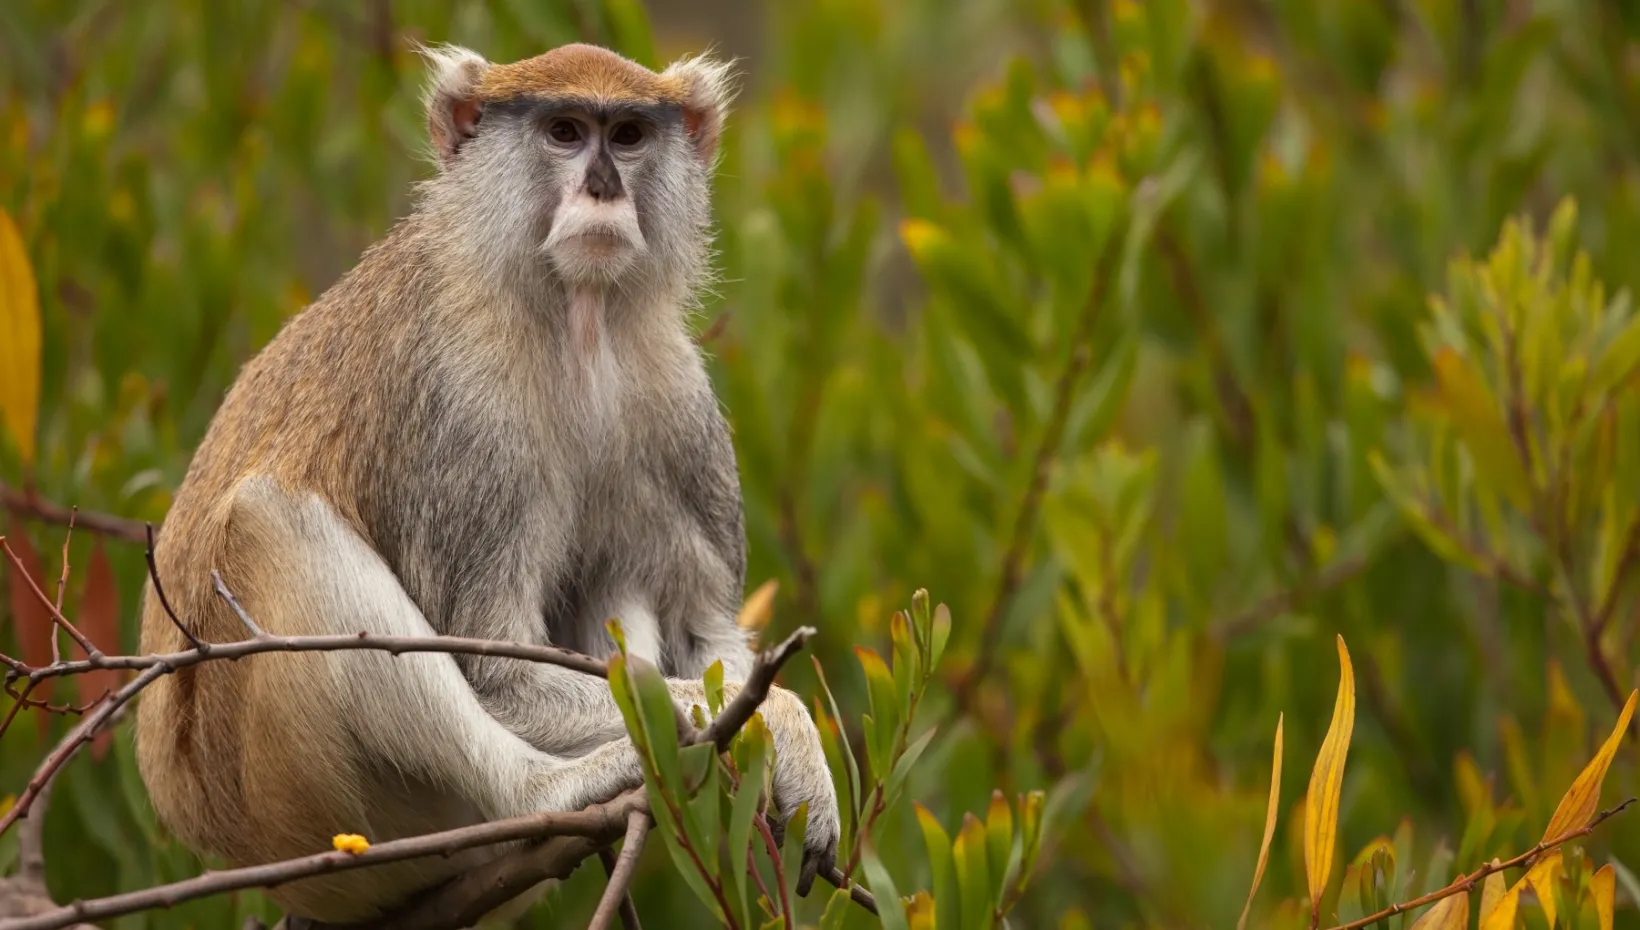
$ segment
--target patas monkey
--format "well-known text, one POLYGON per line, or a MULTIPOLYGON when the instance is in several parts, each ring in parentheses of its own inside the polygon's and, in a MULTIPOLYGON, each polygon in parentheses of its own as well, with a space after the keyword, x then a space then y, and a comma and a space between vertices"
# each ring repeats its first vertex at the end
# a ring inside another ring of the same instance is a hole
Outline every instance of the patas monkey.
MULTIPOLYGON (((225 642, 246 635, 209 580, 212 568, 270 634, 446 634, 552 644, 607 656, 606 619, 620 619, 631 650, 662 667, 680 702, 704 703, 699 676, 718 659, 730 681, 744 680, 753 654, 734 621, 745 579, 743 519, 734 450, 684 314, 708 266, 709 181, 730 93, 726 66, 701 57, 656 73, 602 48, 573 44, 515 64, 492 64, 461 48, 429 50, 428 125, 439 171, 420 188, 415 209, 244 367, 201 443, 159 537, 157 570, 179 618, 201 639, 225 642)), ((322 851, 339 832, 380 840, 530 812, 578 809, 641 784, 640 769, 606 682, 556 667, 498 658, 351 651, 271 655, 186 668, 153 684, 139 704, 136 740, 141 771, 162 821, 189 846, 242 866, 322 851)), ((829 867, 839 834, 836 798, 815 728, 800 700, 778 688, 763 708, 778 749, 773 801, 785 816, 808 802, 807 857, 829 867)), ((282 886, 270 894, 291 913, 337 923, 374 917, 493 852, 385 866, 282 886)), ((150 590, 144 599, 142 649, 156 653, 188 647, 150 590)))

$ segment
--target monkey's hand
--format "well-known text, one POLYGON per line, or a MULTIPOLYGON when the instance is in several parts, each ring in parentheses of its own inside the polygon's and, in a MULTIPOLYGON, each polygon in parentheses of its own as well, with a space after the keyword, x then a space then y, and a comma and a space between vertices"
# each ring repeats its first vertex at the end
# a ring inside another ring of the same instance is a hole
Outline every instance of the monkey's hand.
POLYGON ((773 780, 774 803, 780 815, 782 827, 806 801, 807 811, 803 861, 796 888, 800 896, 807 896, 816 876, 833 868, 840 835, 840 818, 834 783, 821 744, 817 728, 800 698, 788 690, 773 687, 761 710, 775 740, 776 759, 773 780))
MULTIPOLYGON (((807 896, 816 876, 834 868, 840 833, 840 817, 835 788, 814 721, 800 698, 791 691, 774 686, 759 709, 774 739, 776 756, 773 777, 773 805, 779 816, 774 826, 777 837, 783 837, 785 826, 801 805, 807 804, 803 862, 796 889, 800 896, 807 896)), ((699 682, 674 683, 674 697, 706 707, 704 692, 699 682)), ((739 691, 738 683, 724 683, 727 698, 739 691)))

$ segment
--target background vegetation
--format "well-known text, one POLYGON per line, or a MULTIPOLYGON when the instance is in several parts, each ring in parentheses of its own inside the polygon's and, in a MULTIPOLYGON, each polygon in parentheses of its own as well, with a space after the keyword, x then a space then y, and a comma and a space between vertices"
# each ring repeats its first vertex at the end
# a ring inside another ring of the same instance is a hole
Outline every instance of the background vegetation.
MULTIPOLYGON (((893 749, 859 719, 876 698, 854 646, 891 655, 891 617, 922 587, 951 613, 950 637, 906 735, 934 734, 871 832, 879 863, 902 895, 939 883, 912 800, 953 837, 993 796, 1046 791, 1041 853, 1009 920, 1018 927, 1232 927, 1242 910, 1263 835, 1278 714, 1287 758, 1269 862, 1249 926, 1304 926, 1311 914, 1304 851, 1306 776, 1330 726, 1347 641, 1357 700, 1323 926, 1357 906, 1346 886, 1378 869, 1393 900, 1531 847, 1635 686, 1640 564, 1640 336, 1626 298, 1640 277, 1640 12, 1619 0, 1147 0, 786 0, 766 4, 559 0, 304 2, 9 0, 0 9, 0 195, 22 247, 0 263, 0 477, 14 492, 4 533, 52 567, 63 529, 33 518, 21 494, 158 523, 215 406, 241 363, 403 213, 426 163, 414 40, 457 42, 509 61, 573 39, 601 42, 652 65, 712 43, 743 58, 747 76, 717 185, 724 278, 699 321, 734 429, 744 478, 753 583, 778 580, 769 638, 805 624, 867 771, 893 749)), ((61 778, 47 824, 48 879, 60 902, 189 877, 202 867, 154 825, 123 729, 61 778)), ((94 638, 134 649, 142 548, 85 531, 75 535, 68 603, 94 638)), ((1611 863, 1619 926, 1640 926, 1640 830, 1618 817, 1565 858, 1573 893, 1611 863)), ((710 919, 698 890, 655 842, 641 861, 635 903, 659 927, 710 919)), ((71 720, 30 712, 0 737, 0 794, 15 793, 71 720)), ((225 927, 268 906, 253 892, 111 921, 113 927, 225 927)), ((12 575, 0 651, 45 662, 48 625, 12 575)), ((585 922, 604 880, 585 868, 522 925, 585 922)), ((1602 807, 1640 788, 1632 738, 1615 752, 1602 807)), ((813 666, 797 661, 784 683, 818 698, 813 666)), ((1598 925, 1574 893, 1558 925, 1598 925)), ((1521 907, 1521 926, 1547 926, 1541 910, 1521 907)), ((827 896, 816 892, 802 914, 817 922, 827 896)))

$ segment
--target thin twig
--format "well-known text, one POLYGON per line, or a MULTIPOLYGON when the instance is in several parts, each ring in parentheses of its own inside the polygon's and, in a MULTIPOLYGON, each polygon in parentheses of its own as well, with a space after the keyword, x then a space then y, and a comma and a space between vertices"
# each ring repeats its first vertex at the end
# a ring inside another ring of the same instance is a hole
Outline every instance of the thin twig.
MULTIPOLYGON (((67 527, 61 552, 61 569, 58 581, 54 610, 61 615, 70 569, 70 550, 77 508, 71 508, 67 527)), ((60 642, 57 630, 53 628, 51 637, 52 659, 54 663, 61 660, 60 642)))
POLYGON ((839 868, 833 866, 830 870, 820 873, 821 877, 836 888, 841 889, 846 889, 854 902, 874 915, 879 913, 877 904, 873 895, 866 889, 860 885, 851 881, 839 868))
POLYGON ((190 632, 174 611, 164 591, 156 563, 156 546, 154 538, 154 526, 150 523, 145 523, 146 542, 145 557, 150 579, 155 593, 164 611, 175 626, 196 650, 203 652, 209 651, 209 646, 200 640, 190 632))
POLYGON ((805 646, 809 638, 818 632, 812 627, 800 627, 774 648, 758 654, 750 671, 737 694, 723 708, 707 727, 689 737, 688 744, 713 742, 719 752, 726 752, 731 741, 767 697, 781 666, 805 646))
MULTIPOLYGON (((11 547, 5 537, 0 536, 0 549, 4 550, 16 569, 16 574, 24 580, 39 602, 47 608, 55 622, 70 634, 89 656, 101 655, 94 645, 69 621, 40 588, 26 570, 20 558, 11 547)), ((53 637, 55 643, 55 631, 53 637)))
POLYGON ((372 845, 361 853, 331 851, 266 865, 211 872, 179 882, 93 900, 77 902, 38 916, 0 923, 0 930, 53 930, 84 920, 101 920, 154 908, 169 908, 186 901, 243 889, 275 887, 301 878, 434 855, 446 856, 466 849, 545 836, 603 838, 626 823, 636 795, 629 793, 609 802, 573 812, 543 812, 372 845))
POLYGON ((142 543, 145 538, 143 524, 138 521, 111 515, 86 511, 75 512, 76 508, 66 508, 43 499, 34 494, 23 492, 0 483, 0 506, 19 516, 47 524, 66 525, 73 520, 79 528, 130 543, 142 543))
POLYGON ((778 895, 780 914, 786 929, 795 930, 792 907, 787 890, 781 853, 764 814, 760 813, 753 816, 753 822, 762 837, 773 867, 778 895))
POLYGON ((253 637, 259 638, 267 636, 257 623, 250 617, 236 597, 226 586, 218 570, 212 569, 210 573, 217 594, 224 600, 253 637))
POLYGON ((363 632, 352 634, 334 634, 303 636, 273 636, 222 643, 207 643, 208 650, 189 649, 171 653, 115 656, 105 655, 36 668, 19 663, 5 676, 7 680, 42 680, 107 669, 141 671, 158 665, 172 671, 214 660, 234 660, 258 654, 280 652, 294 653, 361 650, 385 651, 395 655, 410 653, 443 653, 491 656, 557 665, 600 678, 608 676, 605 664, 594 657, 554 646, 447 636, 388 636, 363 632))
POLYGON ((618 857, 613 856, 607 848, 599 852, 608 872, 608 882, 598 906, 586 930, 606 930, 618 911, 625 930, 640 930, 637 913, 629 891, 638 860, 644 847, 650 823, 649 815, 644 811, 634 811, 628 818, 624 845, 618 857))
POLYGON ((1561 846, 1570 841, 1590 834, 1604 821, 1621 812, 1638 799, 1631 797, 1614 807, 1598 814, 1584 827, 1566 833, 1551 841, 1541 842, 1532 848, 1506 861, 1489 863, 1466 875, 1462 875, 1447 886, 1408 901, 1393 905, 1375 914, 1329 928, 1329 930, 1358 930, 1408 911, 1456 894, 1469 892, 1479 882, 1494 873, 1530 863, 1543 853, 1561 846))
POLYGON ((102 702, 94 713, 84 719, 65 736, 38 767, 10 810, 0 816, 0 834, 4 834, 16 821, 27 815, 33 803, 44 791, 61 767, 105 725, 113 720, 122 707, 144 687, 174 669, 161 665, 154 665, 145 670, 102 702))

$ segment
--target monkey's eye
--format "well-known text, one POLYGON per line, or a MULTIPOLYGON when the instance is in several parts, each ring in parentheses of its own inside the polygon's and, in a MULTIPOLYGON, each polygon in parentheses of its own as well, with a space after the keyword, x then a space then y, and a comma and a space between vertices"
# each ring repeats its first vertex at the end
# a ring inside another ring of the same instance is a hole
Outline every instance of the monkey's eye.
POLYGON ((581 131, 579 126, 575 121, 568 119, 554 119, 548 126, 548 134, 556 142, 566 145, 571 145, 581 140, 581 131))
POLYGON ((615 126, 610 136, 611 144, 622 147, 632 147, 641 143, 643 139, 643 133, 640 127, 634 122, 624 122, 615 126))

